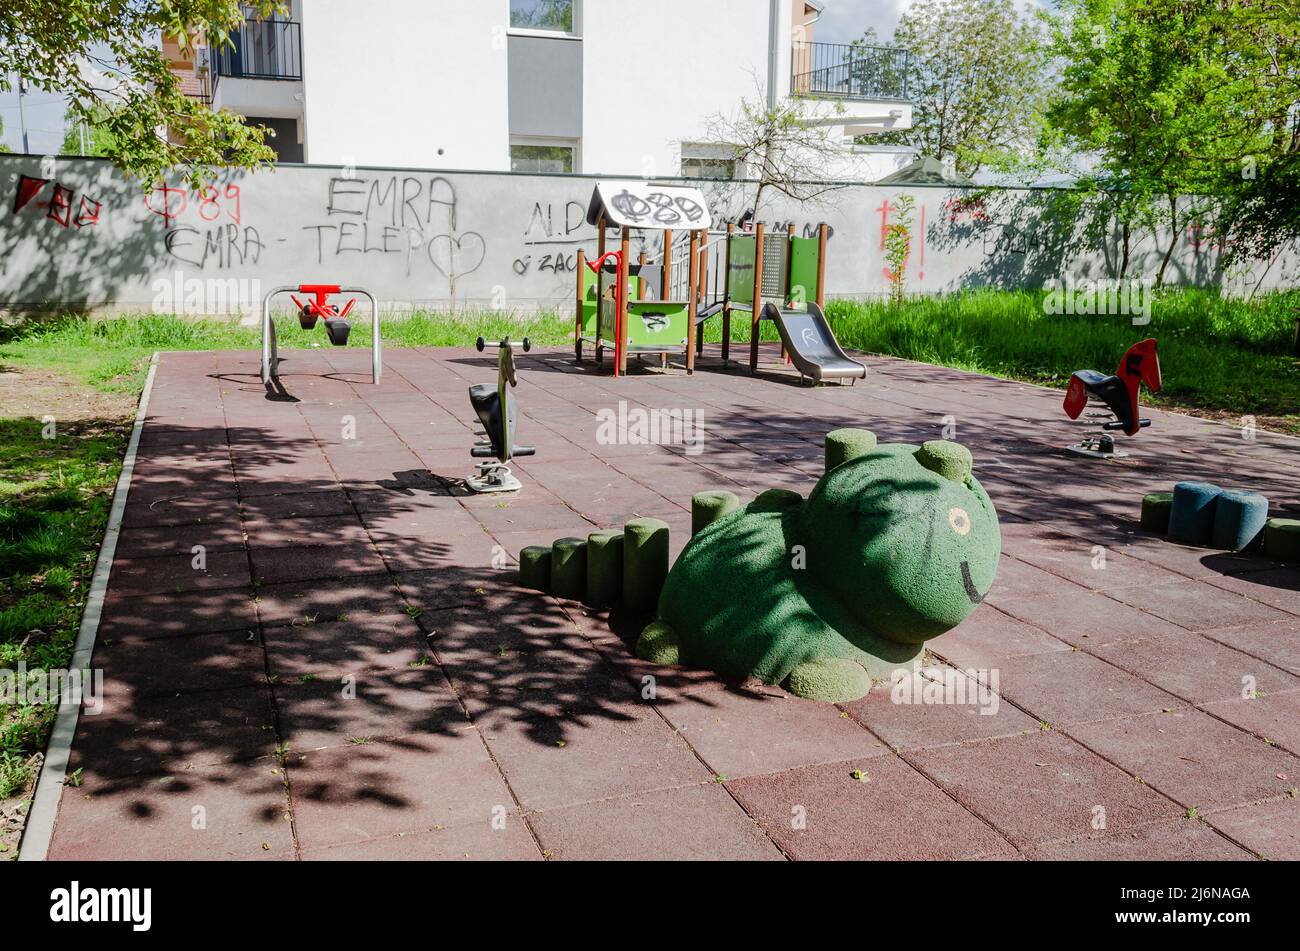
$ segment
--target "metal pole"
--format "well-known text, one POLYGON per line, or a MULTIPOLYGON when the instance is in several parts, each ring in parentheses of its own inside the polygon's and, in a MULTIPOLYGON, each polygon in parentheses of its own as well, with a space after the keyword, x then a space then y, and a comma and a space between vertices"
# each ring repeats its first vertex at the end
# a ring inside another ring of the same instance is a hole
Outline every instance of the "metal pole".
POLYGON ((25 115, 23 107, 23 101, 28 91, 28 87, 26 79, 19 77, 19 85, 18 104, 20 119, 20 126, 23 152, 26 154, 31 154, 27 128, 25 122, 25 115))

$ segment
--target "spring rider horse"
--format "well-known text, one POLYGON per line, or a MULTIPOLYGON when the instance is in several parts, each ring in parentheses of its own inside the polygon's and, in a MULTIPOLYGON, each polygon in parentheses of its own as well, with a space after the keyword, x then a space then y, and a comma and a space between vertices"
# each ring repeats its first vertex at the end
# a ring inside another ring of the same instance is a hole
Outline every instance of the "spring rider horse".
POLYGON ((1114 374, 1107 376, 1093 370, 1079 370, 1073 373, 1064 400, 1065 413, 1072 419, 1077 419, 1085 408, 1092 408, 1087 417, 1100 420, 1096 424, 1102 430, 1098 434, 1084 437, 1078 444, 1068 447, 1069 451, 1094 458, 1115 458, 1130 455, 1115 447, 1112 433, 1118 430, 1131 437, 1152 422, 1139 416, 1138 400, 1140 385, 1145 384, 1150 392, 1158 394, 1162 385, 1156 340, 1149 338, 1134 345, 1127 351, 1114 374))
MULTIPOLYGON (((535 455, 535 447, 515 446, 514 439, 518 413, 518 406, 511 390, 517 383, 513 358, 514 346, 508 336, 497 344, 486 343, 482 336, 476 340, 476 349, 481 353, 488 347, 496 347, 499 352, 497 384, 476 384, 469 387, 470 399, 479 420, 483 425, 485 439, 471 449, 471 458, 491 460, 479 463, 476 474, 467 477, 466 485, 476 493, 516 492, 523 486, 507 466, 511 458, 535 455)), ((530 340, 525 337, 521 345, 525 353, 531 349, 530 340)))

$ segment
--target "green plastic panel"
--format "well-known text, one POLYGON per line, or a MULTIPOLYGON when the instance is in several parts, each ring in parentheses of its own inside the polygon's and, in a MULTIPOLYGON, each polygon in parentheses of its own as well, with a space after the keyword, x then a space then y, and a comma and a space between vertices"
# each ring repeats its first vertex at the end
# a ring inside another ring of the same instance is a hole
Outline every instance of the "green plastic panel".
POLYGON ((632 347, 661 347, 665 350, 682 348, 687 340, 689 316, 689 302, 631 301, 629 305, 628 324, 628 344, 632 347))
POLYGON ((756 239, 751 236, 739 237, 733 236, 729 243, 728 271, 729 275, 728 295, 730 300, 740 303, 752 303, 755 259, 756 239))
POLYGON ((805 238, 797 237, 791 240, 790 297, 797 301, 817 300, 819 261, 819 241, 815 238, 805 238))

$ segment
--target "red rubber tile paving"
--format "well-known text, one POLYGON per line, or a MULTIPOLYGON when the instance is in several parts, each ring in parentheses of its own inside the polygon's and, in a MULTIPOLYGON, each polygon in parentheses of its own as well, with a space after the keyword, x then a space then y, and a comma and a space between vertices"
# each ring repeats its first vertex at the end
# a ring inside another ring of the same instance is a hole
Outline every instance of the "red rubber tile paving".
POLYGON ((154 557, 116 558, 109 579, 109 587, 130 596, 236 587, 247 588, 251 583, 247 555, 243 550, 194 553, 187 551, 154 557))
POLYGON ((749 690, 711 690, 660 703, 658 709, 716 774, 733 779, 798 767, 882 755, 888 748, 834 705, 796 698, 773 686, 749 690))
POLYGON ((1205 817, 1206 822, 1253 853, 1267 860, 1300 861, 1300 798, 1288 796, 1283 798, 1230 810, 1211 813, 1205 817))
POLYGON ((274 716, 266 686, 136 698, 125 684, 109 693, 107 683, 103 708, 97 715, 83 708, 70 759, 70 768, 103 777, 123 777, 189 769, 235 761, 244 761, 271 756, 275 750, 274 716))
POLYGON ((79 786, 65 786, 57 818, 57 831, 47 855, 51 860, 131 860, 176 861, 225 859, 242 860, 291 857, 294 849, 288 804, 282 776, 270 760, 199 768, 116 781, 91 775, 79 786))
POLYGON ((304 861, 539 861, 544 858, 523 820, 515 816, 507 816, 504 824, 491 822, 463 825, 422 833, 409 833, 370 839, 327 848, 305 850, 300 857, 304 861))
POLYGON ((1016 854, 1007 840, 957 803, 910 766, 894 756, 815 766, 729 782, 726 787, 785 853, 794 859, 873 859, 940 860, 1016 854))
POLYGON ((1088 833, 1100 807, 1110 831, 1124 831, 1154 820, 1173 817, 1181 811, 1179 807, 1061 733, 1053 730, 967 745, 904 753, 905 758, 972 812, 977 813, 1018 846, 1025 847, 1066 836, 1088 833))
MULTIPOLYGON (((641 368, 620 382, 574 366, 567 351, 533 352, 520 362, 520 440, 540 450, 516 466, 525 491, 504 500, 466 493, 472 425, 464 387, 494 377, 492 359, 461 350, 390 350, 384 386, 369 386, 365 351, 289 352, 282 380, 298 403, 268 402, 252 353, 162 355, 99 636, 106 710, 82 719, 71 758, 87 782, 114 784, 98 814, 67 800, 52 843, 55 854, 294 858, 539 857, 524 809, 554 857, 657 856, 800 856, 1023 857, 975 811, 1025 842, 1028 855, 1218 855, 1216 841, 1169 820, 1136 821, 1160 790, 1220 817, 1281 800, 1295 780, 1293 689, 1272 667, 1300 675, 1295 572, 1262 558, 1185 548, 1134 530, 1139 495, 1189 477, 1231 482, 1211 455, 1184 451, 1219 441, 1219 427, 1163 412, 1142 438, 1140 466, 1084 467, 1056 451, 1079 433, 1059 412, 1059 394, 951 370, 873 358, 869 386, 800 390, 776 360, 756 378, 742 372, 661 375, 641 368), (776 484, 807 494, 819 475, 822 432, 867 421, 887 441, 938 437, 938 419, 957 412, 981 478, 1004 514, 1004 557, 986 606, 931 646, 935 656, 999 682, 983 703, 895 703, 889 684, 843 709, 804 702, 756 684, 728 686, 707 672, 648 666, 630 652, 646 618, 603 613, 518 588, 511 565, 520 548, 647 514, 670 521, 673 553, 687 544, 692 493, 731 485, 745 497, 776 484), (286 744, 299 833, 220 835, 206 839, 148 824, 172 807, 156 798, 155 780, 211 773, 214 791, 252 817, 283 811, 283 790, 218 778, 223 771, 274 769, 286 744), (698 456, 673 446, 600 445, 596 412, 627 405, 702 410, 707 440, 698 456), (888 751, 946 764, 969 809, 888 751), (1114 799, 1106 832, 1078 827, 1078 805, 1099 789, 1114 799), (1131 715, 1165 702, 1161 687, 1205 703, 1213 715, 1131 715), (1258 666, 1261 699, 1239 702, 1219 681, 1258 666), (207 574, 189 568, 194 545, 206 546, 207 574), (1106 573, 1092 569, 1093 544, 1106 548, 1106 573), (792 829, 792 806, 803 805, 809 828, 792 829), (1165 646, 1197 646, 1192 664, 1165 646), (763 701, 735 691, 742 686, 783 698, 763 701), (1036 717, 1067 724, 1044 734, 1036 717), (1063 733, 1099 751, 1080 753, 1063 733)), ((1277 497, 1289 484, 1293 443, 1263 433, 1232 465, 1277 497)))
POLYGON ((1110 592, 1116 599, 1156 615, 1190 630, 1197 631, 1243 624, 1289 619, 1286 613, 1243 596, 1197 581, 1184 581, 1178 583, 1146 587, 1120 588, 1110 592))
POLYGON ((547 856, 557 860, 603 861, 608 860, 688 860, 741 861, 784 860, 783 854, 718 782, 680 788, 658 790, 530 814, 529 820, 547 856))
POLYGON ((914 750, 1019 734, 1040 730, 1040 723, 1003 699, 989 682, 978 681, 966 672, 942 668, 921 678, 912 677, 900 684, 877 685, 865 698, 844 706, 849 713, 895 750, 914 750), (932 687, 928 696, 926 690, 930 684, 951 684, 951 689, 942 694, 932 687))
POLYGON ((409 737, 400 740, 324 750, 289 756, 287 770, 298 841, 303 851, 409 832, 425 832, 444 827, 486 821, 518 810, 477 733, 472 728, 452 735, 409 737))
POLYGON ((1191 703, 1198 704, 1243 697, 1243 691, 1257 691, 1267 694, 1300 690, 1300 679, 1248 655, 1189 632, 1179 632, 1151 639, 1101 647, 1094 652, 1107 661, 1133 673, 1191 703))
POLYGON ((1286 795, 1300 775, 1300 758, 1270 746, 1262 740, 1198 711, 1189 710, 1069 727, 1069 732, 1085 745, 1185 807, 1210 810, 1286 795))
POLYGON ((1041 860, 1095 861, 1248 861, 1256 858, 1252 853, 1235 844, 1198 819, 1182 818, 1170 821, 1153 823, 1128 832, 1110 834, 1102 833, 1030 847, 1026 851, 1029 858, 1041 860))
POLYGON ((1055 726, 1096 721, 1164 710, 1185 705, 1179 698, 1116 666, 1082 651, 1074 650, 1016 657, 1004 663, 1000 669, 999 690, 1002 695, 1035 718, 1055 726))
MULTIPOLYGON (((1235 726, 1268 741, 1296 755, 1300 755, 1300 692, 1268 694, 1247 699, 1239 698, 1205 705, 1201 708, 1206 712, 1235 726)), ((1300 775, 1295 775, 1296 785, 1300 787, 1300 775)))

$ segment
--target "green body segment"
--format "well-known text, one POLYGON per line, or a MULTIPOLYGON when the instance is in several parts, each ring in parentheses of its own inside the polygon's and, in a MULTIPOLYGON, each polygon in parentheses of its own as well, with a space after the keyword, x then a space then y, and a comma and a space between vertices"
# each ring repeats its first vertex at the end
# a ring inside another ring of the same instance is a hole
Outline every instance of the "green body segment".
POLYGON ((1000 533, 996 512, 978 480, 948 464, 963 454, 932 445, 926 454, 913 445, 885 445, 864 453, 825 474, 805 502, 793 493, 771 492, 707 525, 690 541, 669 573, 658 605, 658 619, 672 635, 658 628, 656 654, 664 654, 669 643, 684 664, 710 669, 732 680, 755 676, 768 683, 786 683, 803 695, 838 700, 867 692, 872 679, 882 679, 921 656, 924 641, 952 628, 972 612, 992 584, 1000 554, 1000 533))
POLYGON ((623 546, 624 532, 616 530, 602 530, 589 534, 587 541, 587 569, 586 602, 596 607, 610 607, 621 599, 623 584, 623 546))
POLYGON ((634 612, 652 612, 659 598, 668 569, 669 557, 669 526, 661 520, 650 518, 639 518, 626 523, 624 530, 623 606, 634 612))
POLYGON ((552 551, 550 546, 528 546, 521 551, 519 561, 519 581, 522 586, 541 591, 549 591, 551 580, 551 565, 552 551))
POLYGON ((587 565, 587 539, 571 537, 556 540, 552 546, 550 591, 553 595, 573 600, 583 600, 586 593, 587 565))

